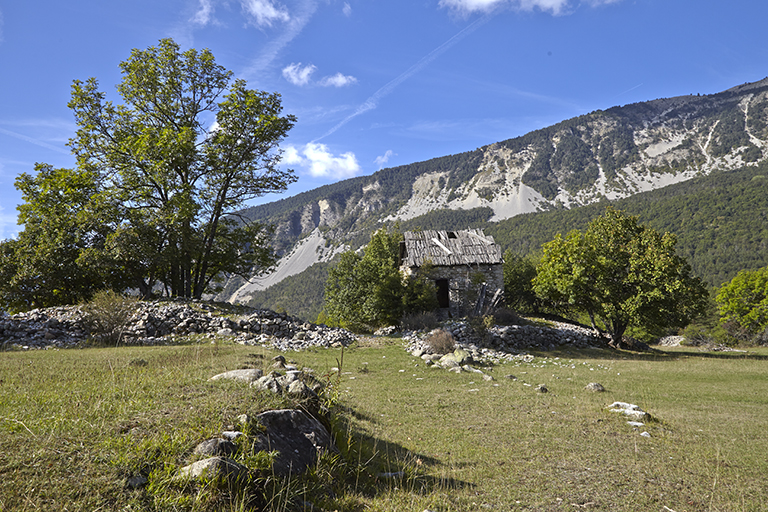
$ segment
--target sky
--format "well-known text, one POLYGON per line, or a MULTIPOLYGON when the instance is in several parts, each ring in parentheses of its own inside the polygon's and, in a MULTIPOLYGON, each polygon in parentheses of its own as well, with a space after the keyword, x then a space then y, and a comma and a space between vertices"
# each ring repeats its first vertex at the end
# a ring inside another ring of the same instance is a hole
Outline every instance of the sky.
POLYGON ((14 236, 21 228, 16 224, 17 206, 23 199, 13 184, 19 173, 34 173, 35 162, 74 168, 67 142, 77 129, 68 104, 72 81, 95 77, 110 101, 121 103, 116 87, 122 79, 119 66, 134 48, 145 49, 170 36, 185 49, 209 49, 220 64, 256 89, 281 93, 284 113, 296 115, 297 122, 282 144, 284 167, 294 169, 299 179, 284 195, 259 198, 256 202, 269 201, 377 170, 468 151, 600 109, 664 97, 714 93, 768 76, 768 42, 765 37, 768 2, 757 0, 391 0, 37 0, 0 0, 0 240, 14 236))

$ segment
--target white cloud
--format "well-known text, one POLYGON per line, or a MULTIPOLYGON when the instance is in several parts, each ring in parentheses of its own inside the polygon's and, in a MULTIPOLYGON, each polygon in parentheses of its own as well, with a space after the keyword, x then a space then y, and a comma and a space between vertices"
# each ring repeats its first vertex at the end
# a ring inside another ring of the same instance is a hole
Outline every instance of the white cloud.
POLYGON ((213 19, 213 14, 214 10, 213 5, 211 0, 199 0, 199 9, 194 15, 191 20, 193 24, 197 25, 204 26, 208 25, 213 19))
POLYGON ((325 77, 319 81, 319 85, 327 87, 329 86, 338 87, 342 87, 354 84, 358 80, 353 76, 344 75, 341 73, 337 73, 334 75, 325 77))
POLYGON ((315 66, 311 64, 304 66, 300 63, 293 63, 283 69, 282 72, 283 77, 289 82, 294 85, 303 86, 310 83, 312 73, 316 70, 315 66))
POLYGON ((352 13, 352 9, 349 3, 345 2, 343 6, 342 11, 345 16, 350 17, 352 13))
POLYGON ((271 27, 274 22, 289 22, 291 18, 288 12, 283 6, 274 4, 271 0, 241 0, 241 4, 243 11, 257 27, 271 27))
POLYGON ((438 6, 452 8, 461 11, 469 12, 480 11, 486 11, 502 4, 507 3, 507 0, 440 0, 438 6))
MULTIPOLYGON (((282 75, 289 83, 299 86, 304 86, 312 84, 311 76, 316 71, 317 67, 311 64, 303 65, 300 63, 293 63, 285 67, 282 71, 282 75)), ((335 75, 327 76, 316 82, 316 85, 327 87, 344 87, 356 83, 357 79, 352 76, 344 75, 341 73, 336 73, 335 75)))
POLYGON ((338 156, 334 156, 325 144, 315 143, 309 143, 300 149, 290 145, 286 147, 282 160, 286 165, 298 165, 304 168, 314 177, 326 177, 336 179, 343 179, 352 177, 358 174, 361 170, 354 153, 350 152, 343 153, 338 156))
POLYGON ((4 39, 3 38, 3 14, 1 10, 0 13, 0 43, 2 43, 4 39))
POLYGON ((622 0, 584 0, 581 2, 574 0, 439 0, 439 6, 449 8, 464 13, 470 13, 479 11, 486 12, 490 11, 498 7, 506 6, 527 11, 538 9, 542 11, 548 11, 555 15, 564 14, 571 3, 586 3, 591 6, 596 6, 617 3, 622 0))
POLYGON ((384 166, 394 154, 392 150, 387 150, 384 155, 383 155, 376 157, 375 162, 379 169, 382 169, 384 166))
POLYGON ((242 73, 244 78, 256 77, 266 69, 272 65, 272 63, 280 53, 293 39, 299 35, 317 10, 317 0, 301 0, 293 10, 290 19, 287 23, 284 30, 278 36, 267 43, 249 65, 242 73))

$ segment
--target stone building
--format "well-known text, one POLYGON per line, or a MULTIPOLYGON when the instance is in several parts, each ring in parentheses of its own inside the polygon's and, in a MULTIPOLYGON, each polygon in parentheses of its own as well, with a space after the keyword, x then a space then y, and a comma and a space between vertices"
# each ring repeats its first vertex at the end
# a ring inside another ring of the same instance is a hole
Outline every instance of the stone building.
POLYGON ((459 231, 434 231, 408 232, 404 233, 404 241, 400 243, 400 268, 407 275, 413 274, 426 265, 430 266, 429 277, 435 281, 438 301, 442 313, 455 318, 479 313, 489 304, 499 297, 503 290, 502 254, 500 246, 494 242, 493 237, 484 235, 483 230, 471 229, 459 231))

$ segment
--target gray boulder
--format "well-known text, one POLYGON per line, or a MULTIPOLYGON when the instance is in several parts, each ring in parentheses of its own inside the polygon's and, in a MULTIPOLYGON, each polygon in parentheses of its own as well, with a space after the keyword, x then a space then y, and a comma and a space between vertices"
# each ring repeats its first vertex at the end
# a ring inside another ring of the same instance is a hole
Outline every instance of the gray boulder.
POLYGON ((268 411, 257 415, 255 419, 261 428, 252 429, 257 432, 253 451, 277 451, 278 454, 273 463, 273 470, 275 474, 282 476, 304 472, 309 467, 316 463, 319 453, 325 450, 335 450, 328 430, 316 419, 299 410, 284 409, 268 411))

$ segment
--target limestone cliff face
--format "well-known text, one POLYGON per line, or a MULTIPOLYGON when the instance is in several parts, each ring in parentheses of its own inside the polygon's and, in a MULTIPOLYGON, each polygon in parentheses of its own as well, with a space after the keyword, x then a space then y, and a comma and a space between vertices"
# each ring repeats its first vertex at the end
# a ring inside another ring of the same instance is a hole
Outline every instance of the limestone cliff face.
MULTIPOLYGON (((439 209, 464 210, 483 207, 493 210, 492 222, 524 213, 581 206, 605 199, 618 199, 711 173, 731 170, 760 162, 768 156, 768 78, 758 82, 742 85, 714 95, 686 96, 643 102, 591 113, 515 138, 491 144, 470 152, 382 170, 370 176, 355 178, 307 192, 278 202, 249 209, 247 216, 276 226, 275 246, 287 258, 302 240, 312 237, 311 247, 341 248, 348 245, 357 248, 368 240, 370 233, 386 221, 409 220, 439 209)), ((317 250, 315 261, 322 261, 335 251, 317 250)), ((304 253, 302 265, 314 260, 304 253)))

